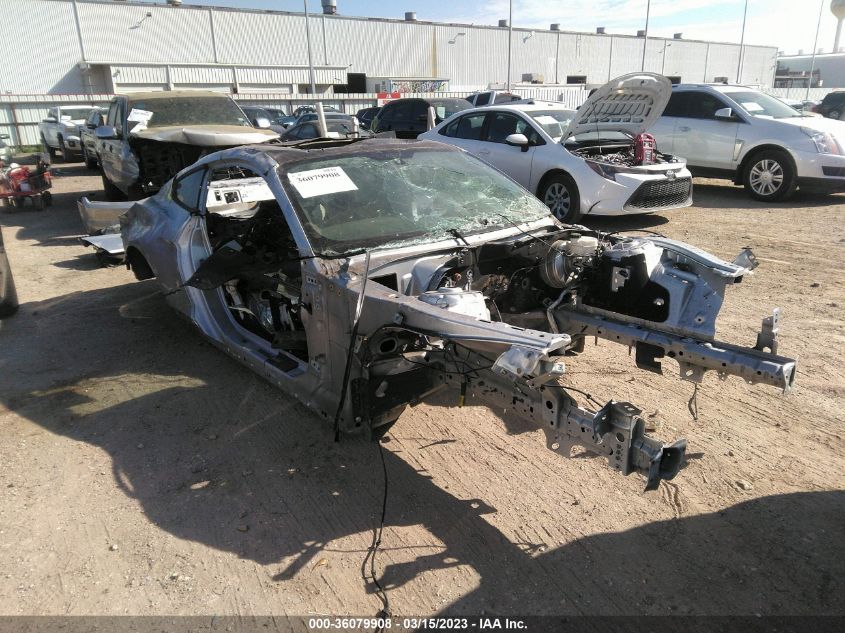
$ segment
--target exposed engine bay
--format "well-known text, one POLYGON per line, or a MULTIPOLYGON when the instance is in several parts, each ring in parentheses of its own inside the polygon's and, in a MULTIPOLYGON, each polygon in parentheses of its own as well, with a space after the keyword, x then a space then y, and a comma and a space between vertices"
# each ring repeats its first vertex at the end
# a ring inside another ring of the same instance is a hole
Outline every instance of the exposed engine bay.
POLYGON ((208 148, 178 143, 163 142, 131 136, 129 142, 135 154, 138 158, 139 170, 138 182, 143 192, 148 194, 158 191, 164 184, 185 167, 194 163, 206 152, 208 148))
POLYGON ((653 161, 646 163, 636 157, 634 144, 615 144, 592 145, 584 147, 568 148, 570 152, 583 158, 603 162, 608 164, 630 167, 641 166, 645 164, 664 164, 681 163, 674 155, 653 151, 653 161))
MULTIPOLYGON (((637 366, 660 374, 665 356, 678 362, 682 379, 700 383, 706 370, 790 389, 794 376, 794 360, 775 356, 778 313, 770 317, 753 350, 715 342, 715 323, 726 285, 739 282, 757 265, 750 251, 743 251, 734 263, 724 262, 699 250, 663 237, 607 235, 581 227, 566 227, 414 257, 375 262, 367 271, 360 333, 348 342, 352 369, 347 376, 352 412, 337 419, 341 431, 368 427, 376 434, 385 432, 406 406, 447 385, 459 390, 461 403, 470 395, 534 421, 543 418, 550 448, 566 454, 574 443, 608 457, 610 465, 625 473, 639 471, 647 477, 649 489, 674 476, 683 464, 685 440, 666 445, 647 436, 639 409, 628 403, 611 401, 597 411, 580 408, 559 381, 565 374, 565 355, 583 351, 586 336, 604 337, 636 350, 637 366)), ((208 215, 207 230, 214 251, 187 284, 205 290, 220 289, 234 322, 281 352, 272 363, 284 371, 293 370, 301 360, 317 370, 326 358, 324 340, 313 346, 313 325, 331 309, 335 295, 319 295, 316 279, 302 279, 302 263, 275 200, 236 205, 208 215)), ((328 259, 323 266, 353 283, 364 283, 364 271, 328 259)), ((335 336, 349 336, 349 324, 335 336)), ((321 331, 336 327, 323 321, 321 331)))

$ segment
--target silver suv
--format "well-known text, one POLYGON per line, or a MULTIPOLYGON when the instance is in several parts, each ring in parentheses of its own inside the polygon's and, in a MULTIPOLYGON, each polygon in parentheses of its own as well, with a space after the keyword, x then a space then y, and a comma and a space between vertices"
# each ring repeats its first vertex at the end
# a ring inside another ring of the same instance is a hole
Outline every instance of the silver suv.
POLYGON ((804 115, 775 98, 748 87, 734 85, 682 84, 673 87, 673 93, 663 115, 650 130, 662 151, 684 157, 693 175, 729 179, 743 186, 754 199, 771 202, 787 199, 796 189, 835 192, 845 191, 845 122, 804 115))

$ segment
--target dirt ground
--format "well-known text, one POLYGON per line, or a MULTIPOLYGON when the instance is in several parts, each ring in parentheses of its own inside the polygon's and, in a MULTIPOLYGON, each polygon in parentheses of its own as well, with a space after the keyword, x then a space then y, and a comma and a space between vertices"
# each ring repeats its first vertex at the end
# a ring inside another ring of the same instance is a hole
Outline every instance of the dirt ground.
MULTIPOLYGON (((642 478, 620 476, 598 458, 564 458, 546 449, 541 432, 477 406, 455 408, 456 399, 444 396, 405 412, 385 445, 390 488, 386 527, 377 565, 394 614, 470 613, 529 614, 845 614, 845 458, 845 264, 845 198, 803 195, 772 208, 750 201, 739 187, 699 179, 693 208, 655 216, 601 221, 603 227, 654 229, 732 259, 742 246, 753 246, 762 266, 729 293, 719 324, 720 339, 749 345, 772 306, 784 309, 779 353, 799 359, 793 394, 708 375, 699 393, 700 421, 694 422, 686 409, 693 385, 679 381, 674 362, 663 377, 638 371, 624 348, 604 341, 568 363, 566 382, 604 401, 612 397, 640 405, 662 439, 689 438, 689 464, 674 481, 646 494, 642 478)), ((56 165, 54 208, 0 213, 0 222, 22 306, 0 328, 0 614, 296 614, 375 615, 381 604, 360 572, 381 505, 382 478, 377 446, 360 439, 333 443, 330 426, 207 343, 166 307, 153 282, 138 283, 124 268, 104 268, 76 239, 82 230, 74 203, 81 194, 101 189, 98 173, 77 165, 56 165)))

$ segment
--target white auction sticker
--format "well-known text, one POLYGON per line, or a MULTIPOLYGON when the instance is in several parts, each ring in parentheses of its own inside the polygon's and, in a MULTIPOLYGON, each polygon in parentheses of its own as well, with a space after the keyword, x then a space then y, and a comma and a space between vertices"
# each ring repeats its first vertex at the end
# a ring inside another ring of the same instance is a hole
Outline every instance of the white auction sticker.
POLYGON ((307 198, 341 192, 357 190, 357 187, 341 167, 337 166, 288 174, 291 183, 303 198, 307 198))
POLYGON ((152 118, 154 114, 153 112, 140 109, 133 108, 130 112, 127 118, 127 122, 140 122, 146 124, 152 118))

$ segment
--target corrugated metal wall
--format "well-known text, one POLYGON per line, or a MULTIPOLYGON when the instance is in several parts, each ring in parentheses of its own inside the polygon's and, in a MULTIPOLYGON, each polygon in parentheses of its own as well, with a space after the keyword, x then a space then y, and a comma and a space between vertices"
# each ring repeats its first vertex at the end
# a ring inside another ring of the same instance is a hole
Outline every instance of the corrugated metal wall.
POLYGON ((315 61, 326 65, 349 66, 349 72, 364 73, 371 76, 416 77, 439 77, 432 54, 433 44, 433 26, 407 23, 390 23, 379 21, 368 21, 318 16, 312 22, 312 32, 316 32, 315 45, 315 61), (325 30, 325 39, 323 39, 323 26, 325 30))
MULTIPOLYGON (((79 21, 86 61, 119 65, 121 74, 116 80, 118 87, 168 87, 161 79, 161 65, 172 65, 171 84, 201 87, 231 85, 230 70, 214 65, 237 65, 246 85, 269 89, 273 83, 292 90, 309 80, 300 70, 308 64, 303 15, 203 7, 154 5, 78 0, 79 21)), ((345 83, 345 72, 365 73, 372 77, 447 79, 451 90, 473 90, 507 82, 508 29, 491 27, 374 20, 316 14, 309 20, 319 84, 345 83)), ((97 72, 84 74, 77 65, 82 59, 71 0, 0 0, 0 37, 6 50, 27 51, 38 45, 31 55, 19 55, 13 64, 0 65, 0 92, 41 93, 100 91, 112 89, 107 78, 97 72), (45 54, 44 43, 49 41, 49 54, 45 54)), ((620 36, 514 29, 511 79, 516 82, 529 73, 542 76, 546 82, 565 82, 568 76, 585 76, 590 84, 602 84, 610 78, 641 69, 644 39, 620 36)), ((738 45, 651 39, 647 40, 646 69, 682 77, 684 81, 710 81, 716 76, 735 78, 739 52, 738 45)), ((746 47, 742 81, 765 86, 771 85, 776 60, 774 48, 746 47)))
MULTIPOLYGON (((102 61, 181 62, 189 63, 208 62, 214 60, 209 11, 186 8, 177 10, 167 6, 137 5, 118 3, 96 3, 78 2, 81 29, 87 59, 102 61)), ((47 0, 41 5, 63 4, 47 0)))
POLYGON ((0 93, 83 93, 87 91, 82 76, 76 64, 81 58, 79 43, 75 30, 72 4, 68 2, 50 2, 43 0, 1 0, 0 5, 0 39, 3 51, 3 61, 0 65, 0 93))

